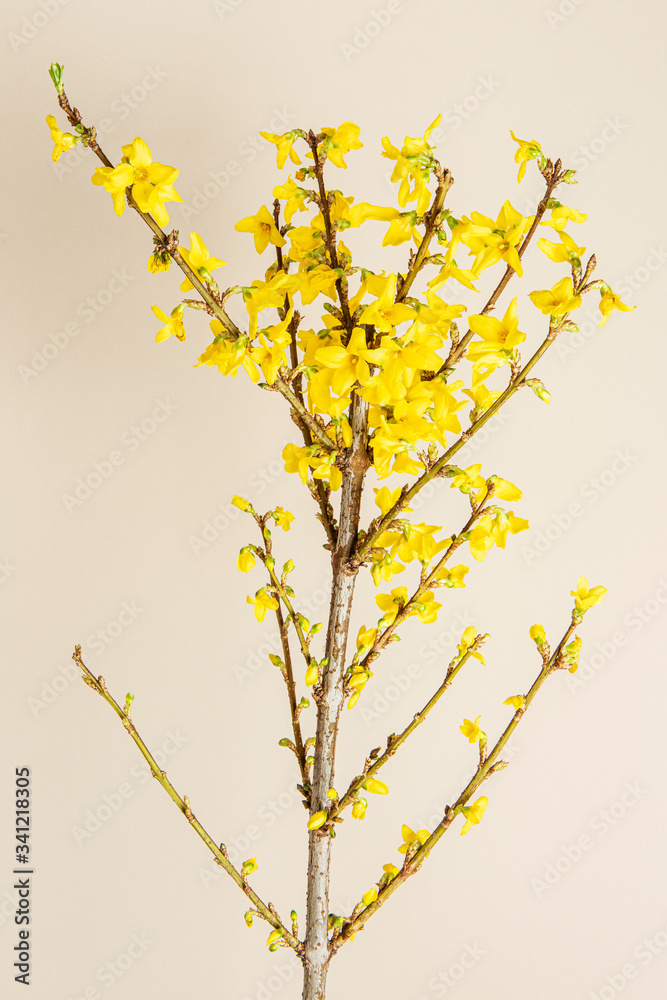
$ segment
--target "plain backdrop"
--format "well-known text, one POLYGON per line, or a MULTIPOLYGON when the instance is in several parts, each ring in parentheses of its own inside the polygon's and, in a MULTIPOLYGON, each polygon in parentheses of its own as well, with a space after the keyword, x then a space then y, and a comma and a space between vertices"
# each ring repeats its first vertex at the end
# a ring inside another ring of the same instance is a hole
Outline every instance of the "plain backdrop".
MULTIPOLYGON (((60 114, 47 70, 53 59, 65 64, 66 90, 115 163, 136 134, 146 139, 157 160, 181 168, 170 226, 201 233, 212 252, 228 262, 220 281, 249 283, 269 266, 233 224, 268 201, 281 176, 258 132, 359 123, 364 145, 330 181, 362 201, 396 204, 379 140, 420 134, 441 111, 440 157, 457 180, 448 200, 453 212, 496 214, 505 198, 528 214, 543 188, 534 165, 518 188, 510 128, 578 170, 579 183, 561 196, 589 218, 571 231, 599 260, 599 273, 637 309, 598 328, 595 302, 586 301, 580 336, 566 335, 540 367, 552 404, 522 392, 487 433, 460 456, 519 484, 525 495, 515 509, 532 527, 471 568, 467 589, 448 592, 437 624, 412 626, 383 659, 356 710, 344 716, 336 784, 345 787, 370 749, 405 724, 436 688, 466 624, 491 633, 485 668, 473 660, 433 716, 382 774, 392 793, 372 800, 365 823, 346 822, 335 844, 331 909, 345 915, 397 853, 401 823, 432 828, 472 772, 475 751, 457 731, 462 719, 479 715, 491 739, 509 720, 503 698, 527 689, 539 666, 527 629, 542 621, 555 642, 567 624, 578 575, 609 588, 608 600, 585 619, 581 670, 552 678, 509 746, 509 768, 484 786, 491 802, 482 823, 462 839, 457 823, 423 868, 339 955, 330 973, 330 1000, 380 995, 390 1000, 449 998, 511 1000, 653 1000, 663 995, 667 966, 663 649, 667 584, 663 519, 665 204, 663 190, 666 19, 663 4, 592 0, 290 2, 7 0, 2 10, 3 204, 0 239, 4 285, 1 583, 3 657, 0 894, 0 976, 6 996, 24 995, 14 978, 13 802, 15 766, 33 769, 33 994, 35 1000, 198 996, 246 1000, 300 997, 299 977, 290 950, 267 953, 265 925, 244 926, 245 901, 141 764, 138 752, 108 708, 78 680, 70 659, 75 641, 118 699, 133 691, 135 724, 204 824, 238 862, 257 855, 256 888, 286 917, 296 907, 303 924, 306 834, 291 756, 276 743, 290 731, 285 694, 267 656, 276 646, 270 619, 259 626, 244 598, 263 583, 259 571, 243 579, 234 568, 238 548, 252 539, 252 525, 228 504, 240 492, 262 509, 281 503, 297 515, 291 534, 275 533, 280 558, 293 557, 300 605, 315 622, 327 615, 327 561, 311 500, 278 458, 284 442, 298 439, 279 398, 193 364, 209 340, 204 316, 189 314, 187 342, 156 345, 153 303, 168 311, 179 301, 178 274, 148 275, 151 236, 132 212, 116 218, 108 195, 89 182, 96 160, 80 148, 53 164, 45 114, 60 114)), ((543 327, 524 295, 565 273, 536 252, 519 293, 523 328, 533 344, 543 327)), ((443 484, 425 500, 416 517, 455 529, 466 501, 443 484)), ((362 247, 368 267, 401 266, 406 248, 384 257, 375 227, 362 247)), ((364 576, 353 629, 374 621, 373 588, 364 576)))

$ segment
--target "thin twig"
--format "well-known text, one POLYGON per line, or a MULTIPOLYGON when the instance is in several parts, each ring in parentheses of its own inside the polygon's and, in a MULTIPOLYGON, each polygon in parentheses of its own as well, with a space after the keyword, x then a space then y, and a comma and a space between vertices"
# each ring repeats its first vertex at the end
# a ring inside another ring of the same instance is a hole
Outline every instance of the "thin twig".
POLYGON ((217 845, 196 818, 193 813, 187 796, 181 797, 176 791, 138 733, 128 711, 124 711, 108 691, 103 677, 96 677, 83 662, 81 652, 81 645, 76 645, 73 658, 82 671, 84 682, 99 694, 112 708, 148 763, 152 773, 212 853, 216 861, 229 875, 250 900, 258 912, 273 928, 282 932, 282 939, 302 957, 304 947, 290 932, 277 915, 273 906, 265 904, 250 886, 245 878, 234 866, 229 859, 224 845, 217 845))

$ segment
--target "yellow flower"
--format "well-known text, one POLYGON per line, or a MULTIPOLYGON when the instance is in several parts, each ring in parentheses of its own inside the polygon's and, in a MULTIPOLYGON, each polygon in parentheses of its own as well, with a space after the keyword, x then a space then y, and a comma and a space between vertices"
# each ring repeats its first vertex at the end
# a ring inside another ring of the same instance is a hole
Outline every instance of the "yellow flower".
POLYGON ((367 800, 363 798, 359 798, 353 804, 351 812, 352 817, 358 820, 362 820, 364 819, 367 807, 367 800))
POLYGON ((241 874, 245 877, 258 869, 257 859, 256 856, 243 862, 241 872, 241 874))
POLYGON ((321 147, 325 150, 328 160, 339 168, 346 168, 347 165, 342 157, 350 151, 361 148, 364 144, 359 141, 360 127, 352 122, 346 121, 336 129, 323 127, 322 131, 326 137, 321 147))
POLYGON ((497 498, 508 501, 516 501, 522 498, 522 491, 514 484, 498 476, 492 476, 489 481, 494 485, 494 498, 497 498))
POLYGON ((186 335, 182 320, 184 305, 177 306, 168 317, 159 307, 154 305, 151 310, 154 314, 164 325, 156 335, 156 342, 161 342, 173 335, 178 339, 182 341, 186 340, 186 335))
POLYGON ((513 131, 509 130, 513 140, 517 142, 519 146, 515 153, 515 162, 519 163, 518 182, 521 182, 526 172, 527 161, 534 158, 543 159, 540 143, 535 140, 524 140, 517 138, 513 131))
POLYGON ((266 588, 261 588, 256 593, 254 598, 247 596, 246 601, 249 604, 254 606, 254 611, 256 619, 260 622, 264 620, 267 610, 277 610, 279 606, 278 600, 267 593, 266 588))
POLYGON ((270 934, 267 939, 266 944, 270 946, 282 938, 284 933, 282 929, 274 929, 270 934))
POLYGON ((237 569, 243 573, 247 573, 253 569, 255 564, 255 557, 252 549, 248 546, 244 546, 240 551, 237 560, 237 569))
POLYGON ((167 253, 163 253, 158 251, 150 256, 147 262, 147 267, 150 273, 154 274, 169 270, 171 263, 171 256, 167 253))
POLYGON ((438 572, 437 579, 443 582, 446 587, 450 589, 455 588, 463 588, 465 585, 464 577, 469 571, 469 567, 460 564, 452 568, 442 567, 438 572))
POLYGON ((572 262, 580 258, 585 252, 586 248, 578 246, 570 235, 562 231, 558 233, 561 243, 551 242, 542 237, 538 242, 538 246, 553 262, 560 263, 572 262))
POLYGON ((276 525, 281 527, 285 531, 290 530, 291 524, 294 519, 294 515, 290 512, 279 506, 272 511, 272 515, 276 525))
POLYGON ((282 452, 282 457, 285 462, 285 468, 288 473, 298 473, 304 485, 308 480, 309 456, 307 448, 290 443, 285 446, 282 452))
POLYGON ((128 162, 121 162, 116 168, 105 166, 97 168, 91 178, 92 183, 96 186, 103 186, 111 195, 115 213, 121 217, 126 205, 126 189, 132 185, 134 178, 134 171, 128 162))
POLYGON ((473 824, 478 825, 488 805, 488 799, 485 795, 475 801, 472 806, 463 806, 462 811, 466 821, 461 831, 461 835, 467 833, 473 824))
POLYGON ((613 310, 626 311, 633 311, 637 306, 629 306, 621 302, 620 296, 612 292, 608 287, 606 290, 601 290, 601 297, 599 307, 602 317, 599 327, 602 327, 607 321, 613 310))
MULTIPOLYGON (((473 644, 477 636, 477 631, 475 627, 471 625, 464 630, 461 640, 457 648, 459 656, 463 656, 473 644)), ((479 651, 472 654, 473 658, 477 658, 485 666, 485 661, 482 655, 479 651)))
POLYGON ((420 622, 424 624, 432 623, 436 621, 438 612, 443 605, 434 600, 434 595, 432 590, 427 590, 412 607, 415 609, 420 622))
POLYGON ((363 787, 368 792, 376 794, 388 794, 388 786, 383 782, 373 778, 369 778, 364 782, 363 787))
POLYGON ((511 696, 504 700, 503 704, 508 705, 512 707, 517 710, 523 707, 525 703, 525 698, 521 695, 517 695, 515 696, 511 696))
POLYGON ((469 231, 461 235, 461 241, 476 255, 472 270, 477 273, 501 260, 510 266, 520 276, 524 275, 517 247, 522 241, 524 235, 531 225, 534 217, 524 217, 506 200, 496 220, 476 212, 471 213, 472 225, 468 226, 469 231))
POLYGON ((256 215, 245 217, 235 224, 235 229, 240 232, 253 233, 256 252, 261 254, 270 243, 279 247, 284 246, 286 241, 277 230, 274 220, 266 206, 262 205, 256 215))
MULTIPOLYGON (((392 576, 404 571, 405 567, 390 556, 388 552, 380 558, 374 558, 371 567, 371 573, 375 586, 379 586, 381 580, 391 581, 392 576)), ((404 590, 406 588, 398 588, 404 590)))
POLYGON ((475 340, 468 348, 468 356, 474 365, 485 364, 495 367, 511 362, 513 349, 527 338, 518 328, 517 300, 515 296, 510 303, 502 320, 495 317, 483 315, 472 315, 469 319, 470 329, 481 338, 481 342, 475 340))
POLYGON ((400 870, 396 865, 392 864, 384 864, 383 867, 383 871, 388 875, 390 880, 395 877, 399 874, 400 870))
POLYGON ((374 276, 368 280, 368 289, 371 294, 376 296, 376 301, 366 307, 360 317, 360 322, 366 324, 373 324, 379 332, 389 332, 397 325, 404 321, 414 319, 415 314, 412 308, 402 303, 395 303, 397 275, 393 273, 387 276, 374 276))
POLYGON ((582 614, 592 607, 602 602, 606 596, 607 591, 605 587, 600 585, 589 589, 588 581, 586 577, 581 576, 578 581, 576 590, 571 592, 572 596, 575 596, 575 608, 578 613, 582 614))
POLYGON ((580 307, 582 301, 581 296, 573 294, 573 283, 571 277, 565 277, 558 282, 549 290, 534 291, 528 294, 533 303, 543 314, 548 315, 560 316, 572 310, 580 307))
POLYGON ((464 723, 460 726, 460 730, 465 737, 469 739, 469 743, 476 743, 482 739, 486 740, 486 735, 478 725, 481 714, 473 721, 469 719, 464 719, 464 723))
POLYGON ((399 853, 406 854, 411 849, 423 845, 431 835, 427 829, 421 829, 415 832, 408 826, 404 824, 401 830, 401 835, 403 839, 403 843, 398 849, 399 853))
POLYGON ((132 195, 141 211, 152 214, 159 225, 164 227, 170 219, 163 202, 171 200, 181 202, 183 198, 174 190, 173 183, 179 175, 179 169, 153 161, 151 152, 144 140, 136 136, 132 143, 123 145, 124 162, 130 165, 133 173, 132 195))
POLYGON ((505 548, 508 532, 514 534, 529 528, 529 522, 525 519, 519 518, 514 515, 513 511, 507 512, 495 507, 495 514, 489 518, 488 527, 492 535, 496 545, 501 548, 505 548))
MULTIPOLYGON (((374 488, 376 505, 380 508, 382 515, 387 514, 397 501, 401 493, 401 486, 391 490, 386 486, 379 489, 374 488)), ((404 507, 401 513, 411 512, 411 508, 404 507)))
POLYGON ((259 134, 267 141, 273 143, 277 146, 277 165, 278 169, 283 169, 288 156, 293 163, 299 164, 302 162, 292 147, 298 136, 296 130, 292 130, 281 135, 260 131, 259 134))
POLYGON ((377 628, 366 629, 365 625, 359 629, 356 642, 357 650, 360 655, 372 646, 377 636, 377 628))
MULTIPOLYGON (((209 252, 200 235, 193 232, 190 235, 190 250, 180 247, 180 254, 189 266, 198 274, 200 268, 205 269, 209 273, 225 265, 226 262, 216 257, 209 256, 209 252)), ((180 286, 180 291, 185 292, 193 288, 193 286, 187 276, 180 286)))
POLYGON ((565 227, 568 221, 572 221, 576 223, 582 223, 586 221, 587 215, 569 207, 558 203, 552 210, 550 218, 541 222, 539 225, 548 226, 557 231, 562 231, 565 227))
POLYGON ((478 291, 473 282, 479 279, 479 274, 471 269, 463 269, 458 267, 453 260, 443 266, 436 277, 432 279, 428 282, 428 286, 435 292, 451 278, 458 281, 463 285, 473 291, 478 291))
POLYGON ((459 470, 455 475, 451 477, 451 487, 459 489, 463 494, 470 494, 473 490, 476 492, 483 489, 486 493, 486 480, 480 474, 481 462, 467 467, 465 470, 459 470))
POLYGON ((382 619, 385 627, 389 625, 393 624, 400 610, 404 607, 408 600, 407 587, 399 587, 392 590, 390 594, 381 594, 376 596, 376 602, 379 607, 384 613, 382 619))
POLYGON ((45 120, 50 129, 51 134, 51 138, 54 143, 54 148, 52 154, 53 162, 57 162, 62 154, 75 146, 79 139, 70 133, 64 133, 57 125, 56 118, 52 115, 47 115, 45 120))
POLYGON ((386 350, 381 348, 368 350, 366 342, 366 332, 360 327, 355 327, 346 348, 341 345, 319 348, 315 353, 315 360, 326 367, 334 370, 332 385, 333 390, 340 395, 345 395, 357 380, 362 386, 366 384, 370 378, 370 371, 369 364, 379 364, 386 356, 386 350))
POLYGON ((314 813, 309 819, 307 825, 308 830, 313 831, 318 829, 323 826, 327 819, 327 812, 323 810, 314 813))
POLYGON ((374 887, 363 894, 362 901, 366 907, 367 906, 374 902, 378 896, 378 889, 374 887))
POLYGON ((308 207, 306 190, 299 187, 295 182, 290 175, 287 181, 273 189, 273 194, 274 198, 285 200, 284 215, 286 223, 290 223, 293 216, 296 211, 305 211, 308 207))

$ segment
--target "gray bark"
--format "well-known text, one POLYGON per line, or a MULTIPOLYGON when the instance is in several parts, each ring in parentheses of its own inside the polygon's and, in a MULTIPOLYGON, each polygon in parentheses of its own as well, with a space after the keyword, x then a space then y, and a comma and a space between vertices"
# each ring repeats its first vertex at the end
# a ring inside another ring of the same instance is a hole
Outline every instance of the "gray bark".
MULTIPOLYGON (((348 564, 357 537, 364 475, 369 464, 366 447, 367 437, 367 405, 355 395, 353 399, 351 421, 353 439, 343 476, 338 541, 332 556, 332 591, 326 649, 329 662, 323 672, 319 699, 312 785, 312 813, 325 809, 331 804, 327 796, 328 789, 333 786, 336 742, 340 716, 344 701, 344 674, 346 663, 346 647, 357 571, 348 564)), ((303 1000, 324 1000, 328 962, 329 875, 332 837, 313 830, 309 835, 309 852, 303 1000)))

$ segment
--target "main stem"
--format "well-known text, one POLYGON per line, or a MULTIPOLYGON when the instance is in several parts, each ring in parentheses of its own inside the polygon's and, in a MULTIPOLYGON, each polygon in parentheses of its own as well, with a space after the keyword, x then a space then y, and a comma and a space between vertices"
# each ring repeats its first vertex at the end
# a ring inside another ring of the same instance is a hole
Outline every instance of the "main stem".
MULTIPOLYGON (((367 452, 367 404, 355 395, 352 402, 351 422, 353 438, 343 475, 338 540, 332 556, 332 591, 326 649, 328 659, 317 694, 318 712, 312 783, 311 813, 325 809, 331 804, 326 792, 333 786, 336 740, 341 710, 344 702, 344 676, 346 660, 346 649, 357 570, 350 565, 350 557, 357 538, 364 476, 369 464, 367 452)), ((332 840, 330 834, 317 830, 309 833, 309 851, 303 1000, 324 1000, 327 968, 329 959, 328 935, 330 859, 332 840)))

